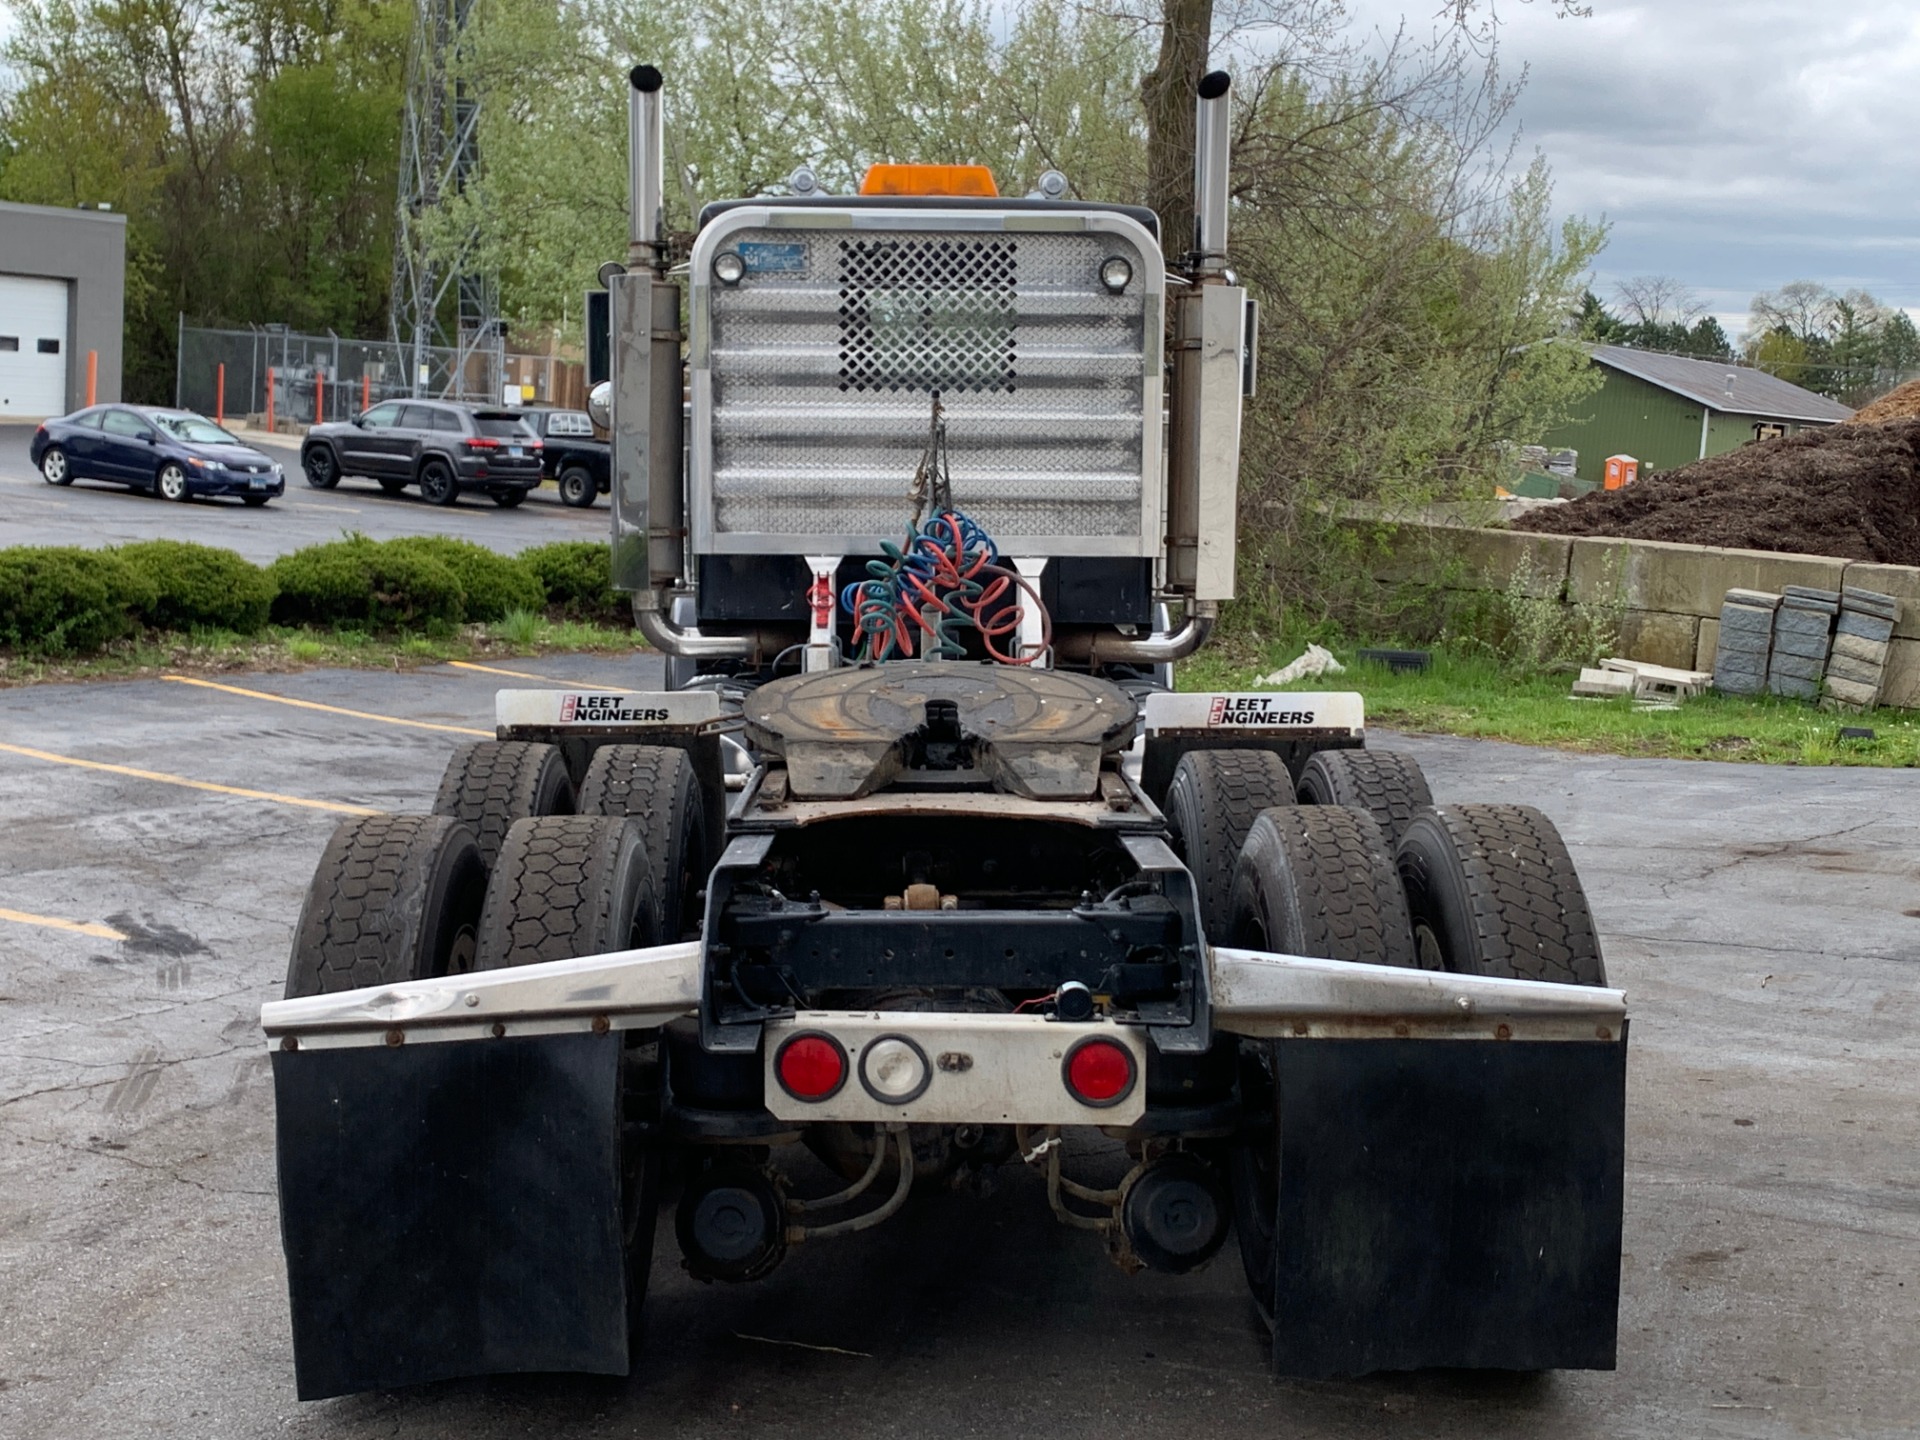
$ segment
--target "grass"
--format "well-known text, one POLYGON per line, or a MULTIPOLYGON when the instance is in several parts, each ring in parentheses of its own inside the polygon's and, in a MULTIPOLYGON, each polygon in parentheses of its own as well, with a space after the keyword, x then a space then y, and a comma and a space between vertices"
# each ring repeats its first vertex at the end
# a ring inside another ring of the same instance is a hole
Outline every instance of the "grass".
MULTIPOLYGON (((1837 714, 1796 701, 1705 694, 1671 711, 1637 711, 1629 699, 1577 700, 1570 697, 1571 673, 1516 675, 1492 660, 1435 649, 1429 670, 1399 675, 1380 665, 1356 662, 1353 644, 1328 645, 1348 668, 1344 674, 1320 677, 1280 688, 1287 690, 1354 690, 1364 695, 1369 724, 1391 729, 1503 740, 1581 752, 1794 764, 1905 767, 1920 765, 1920 712, 1884 709, 1865 715, 1837 714), (1874 740, 1840 740, 1841 726, 1865 726, 1877 732, 1874 740)), ((1188 690, 1253 690, 1253 680, 1289 661, 1303 645, 1269 645, 1263 655, 1203 653, 1179 668, 1179 687, 1188 690)))
POLYGON ((404 669, 456 660, 476 661, 572 652, 632 652, 646 647, 636 631, 575 621, 554 621, 529 612, 515 612, 492 624, 463 626, 444 636, 374 635, 359 631, 272 627, 252 637, 216 630, 153 634, 118 642, 96 655, 70 659, 27 657, 0 651, 0 688, 31 684, 136 679, 171 673, 283 672, 318 667, 404 669))

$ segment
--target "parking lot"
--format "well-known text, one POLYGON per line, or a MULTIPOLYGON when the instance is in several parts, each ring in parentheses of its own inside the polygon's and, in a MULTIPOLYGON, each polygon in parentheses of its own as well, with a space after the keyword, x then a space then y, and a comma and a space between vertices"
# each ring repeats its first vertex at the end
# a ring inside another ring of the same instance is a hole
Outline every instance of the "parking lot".
MULTIPOLYGON (((461 1382, 302 1406, 295 1402, 274 1196, 271 1095, 257 1006, 278 993, 299 898, 332 825, 360 809, 425 809, 452 743, 490 728, 493 689, 518 683, 649 684, 656 660, 551 657, 477 667, 51 686, 0 691, 0 1151, 0 1433, 26 1440, 102 1437, 845 1434, 1727 1437, 1912 1435, 1920 1408, 1920 992, 1920 773, 1616 760, 1457 740, 1406 738, 1443 799, 1523 800, 1548 810, 1570 839, 1633 1017, 1620 1370, 1535 1377, 1430 1373, 1321 1384, 1274 1384, 1232 1250, 1197 1277, 1122 1276, 1091 1237, 1056 1226, 1035 1175, 1005 1173, 992 1192, 925 1199, 874 1233, 803 1248, 758 1286, 702 1286, 685 1277, 663 1212, 643 1369, 627 1382, 548 1378, 461 1382)), ((474 523, 550 535, 560 527, 474 505, 474 523)), ((158 501, 104 496, 98 503, 151 514, 158 501)), ((441 516, 369 496, 369 511, 441 516)))
POLYGON ((575 510, 562 506, 551 482, 534 491, 517 510, 501 510, 484 495, 469 495, 449 509, 425 503, 413 489, 389 497, 373 481, 348 478, 330 492, 308 487, 299 467, 299 438, 244 431, 241 437, 284 465, 288 479, 285 496, 256 511, 230 499, 200 499, 171 504, 112 482, 81 480, 63 488, 46 484, 29 460, 32 425, 0 424, 0 534, 9 545, 110 545, 157 538, 187 540, 232 549, 256 563, 355 531, 380 539, 406 535, 447 534, 508 553, 559 539, 606 539, 609 520, 604 496, 593 509, 575 510))

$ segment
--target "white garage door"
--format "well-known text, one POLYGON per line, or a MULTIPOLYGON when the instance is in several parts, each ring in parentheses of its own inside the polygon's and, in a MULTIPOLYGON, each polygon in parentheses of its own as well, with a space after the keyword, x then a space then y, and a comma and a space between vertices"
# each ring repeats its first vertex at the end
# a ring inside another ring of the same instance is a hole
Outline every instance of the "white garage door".
POLYGON ((0 417, 43 417, 67 413, 68 284, 64 281, 0 275, 0 417))

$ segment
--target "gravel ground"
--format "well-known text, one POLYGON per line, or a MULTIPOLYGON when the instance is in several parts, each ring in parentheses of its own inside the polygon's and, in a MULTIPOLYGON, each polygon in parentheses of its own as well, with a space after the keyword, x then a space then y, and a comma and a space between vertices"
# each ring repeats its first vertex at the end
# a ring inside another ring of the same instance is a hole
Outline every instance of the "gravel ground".
MULTIPOLYGON (((939 1197, 867 1236, 807 1248, 755 1287, 701 1287, 681 1273, 668 1219, 657 1247, 647 1361, 631 1380, 523 1379, 453 1383, 306 1405, 295 1402, 273 1188, 271 1094, 256 1010, 278 992, 299 897, 338 813, 306 803, 424 810, 459 730, 489 728, 495 674, 448 666, 404 675, 331 671, 232 680, 257 696, 164 680, 0 691, 0 973, 0 1433, 23 1440, 124 1437, 824 1434, 923 1434, 1675 1437, 1911 1437, 1920 1405, 1920 1041, 1919 772, 1797 769, 1575 756, 1482 742, 1405 737, 1442 799, 1528 801, 1558 820, 1587 881, 1611 968, 1634 1008, 1620 1370, 1525 1377, 1425 1373, 1319 1385, 1272 1383, 1236 1263, 1183 1279, 1117 1273, 1091 1237, 1057 1228, 1032 1175, 1012 1174, 992 1194, 939 1197), (139 776, 27 755, 23 750, 152 773, 139 776)), ((526 673, 596 685, 650 684, 654 662, 575 657, 504 663, 526 673)), ((481 519, 528 530, 551 528, 474 508, 481 519)))

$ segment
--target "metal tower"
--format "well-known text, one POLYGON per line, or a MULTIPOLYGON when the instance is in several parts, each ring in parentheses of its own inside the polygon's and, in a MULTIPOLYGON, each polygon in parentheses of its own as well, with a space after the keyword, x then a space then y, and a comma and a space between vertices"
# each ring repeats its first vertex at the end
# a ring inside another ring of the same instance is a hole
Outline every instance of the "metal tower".
POLYGON ((498 401, 503 370, 504 326, 498 317, 498 276, 473 263, 474 237, 470 232, 449 248, 434 219, 461 193, 477 165, 479 101, 459 75, 456 63, 473 0, 416 0, 404 110, 391 307, 392 338, 406 372, 398 388, 412 394, 498 401))

